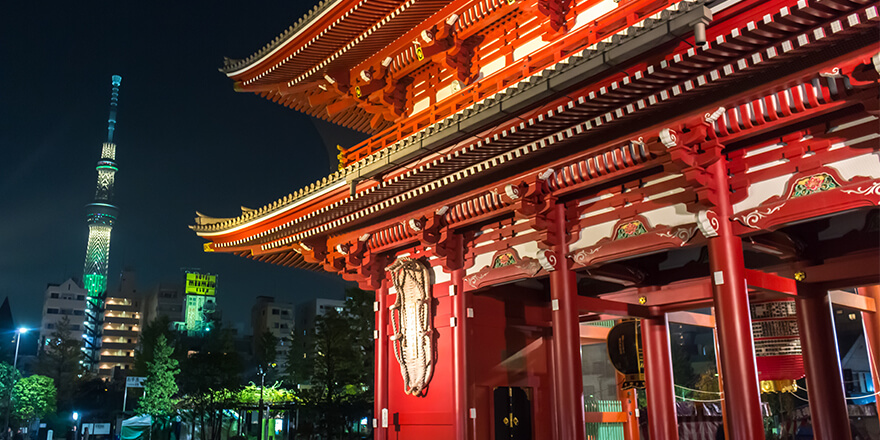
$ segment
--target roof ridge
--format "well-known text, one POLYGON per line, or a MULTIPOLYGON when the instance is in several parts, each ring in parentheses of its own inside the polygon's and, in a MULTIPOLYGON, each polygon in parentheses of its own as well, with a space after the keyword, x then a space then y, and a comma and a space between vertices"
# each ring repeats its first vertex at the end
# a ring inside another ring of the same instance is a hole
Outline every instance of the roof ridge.
POLYGON ((246 58, 242 59, 236 59, 224 57, 223 64, 219 71, 227 74, 244 68, 263 58, 263 56, 270 52, 279 46, 287 42, 290 38, 309 25, 326 10, 343 0, 320 0, 318 4, 316 5, 293 25, 281 33, 269 43, 265 45, 259 50, 246 58))

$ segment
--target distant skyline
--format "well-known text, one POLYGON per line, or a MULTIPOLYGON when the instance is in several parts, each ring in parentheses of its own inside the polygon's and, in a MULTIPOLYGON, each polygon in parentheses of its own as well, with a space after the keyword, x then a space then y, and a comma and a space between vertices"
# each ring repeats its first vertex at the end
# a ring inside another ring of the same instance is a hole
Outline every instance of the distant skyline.
POLYGON ((189 229, 196 211, 221 218, 239 215, 239 206, 259 207, 315 181, 334 170, 335 144, 352 145, 365 136, 308 117, 257 96, 233 92, 232 81, 218 71, 224 56, 243 59, 265 45, 314 6, 312 1, 263 3, 246 7, 232 2, 154 2, 135 4, 98 1, 82 3, 14 3, 6 6, 0 20, 0 54, 7 63, 0 76, 5 86, 0 91, 0 204, 0 298, 8 296, 17 325, 38 326, 45 287, 82 274, 87 234, 85 205, 94 197, 95 166, 105 136, 111 74, 123 76, 116 133, 117 152, 116 199, 121 212, 111 237, 109 283, 111 290, 125 266, 136 270, 139 289, 148 289, 160 282, 177 282, 184 267, 218 274, 218 303, 226 321, 248 324, 250 306, 257 295, 275 296, 279 301, 296 303, 318 296, 341 296, 346 284, 336 276, 294 270, 227 255, 202 252, 202 241, 189 229))

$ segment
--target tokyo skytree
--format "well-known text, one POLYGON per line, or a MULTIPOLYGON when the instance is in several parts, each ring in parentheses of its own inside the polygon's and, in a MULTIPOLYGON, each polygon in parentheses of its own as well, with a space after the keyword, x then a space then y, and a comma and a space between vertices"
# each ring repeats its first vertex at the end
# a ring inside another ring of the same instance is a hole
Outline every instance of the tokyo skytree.
POLYGON ((86 206, 89 232, 83 272, 83 284, 88 293, 83 339, 84 345, 84 368, 95 370, 99 361, 104 308, 106 296, 108 266, 111 231, 118 214, 118 208, 113 203, 113 195, 115 174, 118 169, 115 160, 116 146, 113 141, 116 123, 119 87, 122 77, 114 74, 111 81, 112 86, 108 124, 107 141, 103 143, 100 159, 96 164, 97 182, 94 201, 86 206))

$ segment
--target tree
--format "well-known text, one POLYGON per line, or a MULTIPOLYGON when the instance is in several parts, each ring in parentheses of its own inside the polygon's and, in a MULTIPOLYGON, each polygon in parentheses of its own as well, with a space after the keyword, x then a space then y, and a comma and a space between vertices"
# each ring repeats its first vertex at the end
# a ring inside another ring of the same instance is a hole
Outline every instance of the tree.
POLYGON ((299 397, 319 415, 321 427, 324 435, 331 438, 339 435, 363 417, 369 415, 372 399, 373 340, 372 336, 373 328, 372 293, 350 288, 347 292, 346 306, 341 313, 331 308, 324 315, 317 318, 314 334, 303 337, 298 333, 293 336, 287 376, 303 376, 308 385, 299 391, 299 397), (303 344, 302 348, 296 346, 298 340, 303 344))
POLYGON ((256 345, 256 351, 255 356, 259 364, 263 366, 268 366, 276 362, 277 356, 277 346, 279 339, 273 335, 271 331, 265 330, 259 337, 258 343, 256 345))
POLYGON ((148 363, 153 360, 155 346, 159 336, 165 336, 168 345, 176 348, 174 355, 178 361, 182 360, 182 355, 186 351, 177 349, 180 342, 177 336, 177 333, 171 330, 171 322, 167 316, 159 316, 143 327, 140 336, 139 344, 134 356, 135 363, 134 368, 136 375, 145 376, 148 372, 148 363))
POLYGON ((0 405, 0 409, 5 413, 8 404, 11 400, 11 394, 15 383, 21 379, 21 373, 10 364, 4 362, 0 362, 0 405))
POLYGON ((168 345, 165 335, 160 335, 156 341, 153 358, 147 365, 148 374, 144 384, 144 395, 139 399, 137 411, 141 414, 149 415, 155 420, 163 420, 174 411, 175 401, 174 397, 179 389, 175 378, 179 372, 177 360, 171 357, 175 349, 168 345))
POLYGON ((181 394, 194 394, 205 393, 211 390, 227 389, 234 390, 239 389, 242 370, 242 362, 235 349, 232 331, 221 327, 219 323, 214 323, 212 330, 203 336, 184 341, 185 346, 189 347, 190 354, 179 363, 183 373, 179 382, 181 394))
POLYGON ((57 391, 57 401, 62 410, 67 410, 71 407, 78 380, 84 372, 81 363, 83 359, 82 341, 72 337, 71 325, 68 317, 64 316, 56 325, 46 344, 41 346, 35 370, 38 374, 53 378, 57 391))
POLYGON ((17 381, 12 390, 12 396, 14 413, 18 418, 31 422, 36 419, 43 418, 56 411, 56 388, 53 379, 42 375, 33 375, 17 381))

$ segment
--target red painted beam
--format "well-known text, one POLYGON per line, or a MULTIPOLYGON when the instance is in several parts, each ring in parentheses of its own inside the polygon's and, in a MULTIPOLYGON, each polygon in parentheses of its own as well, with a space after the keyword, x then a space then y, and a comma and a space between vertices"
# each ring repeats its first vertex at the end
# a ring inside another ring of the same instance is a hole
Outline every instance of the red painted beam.
POLYGON ((759 289, 764 291, 778 293, 791 296, 797 296, 796 280, 787 278, 777 275, 749 269, 744 269, 747 286, 752 289, 759 289))

